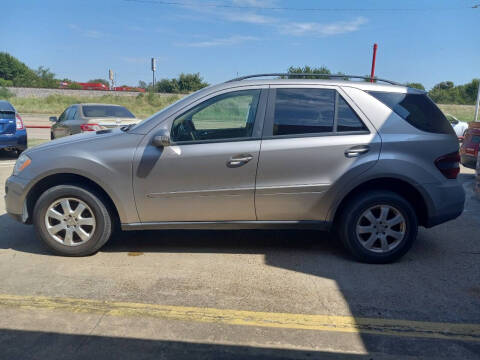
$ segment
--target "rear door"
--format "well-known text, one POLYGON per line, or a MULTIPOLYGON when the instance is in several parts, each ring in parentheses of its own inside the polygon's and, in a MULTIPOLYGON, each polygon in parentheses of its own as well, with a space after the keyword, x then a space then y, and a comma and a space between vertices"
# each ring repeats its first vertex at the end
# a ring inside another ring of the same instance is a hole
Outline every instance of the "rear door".
POLYGON ((352 174, 364 164, 375 163, 378 159, 381 141, 376 131, 355 105, 339 87, 272 86, 269 97, 256 183, 255 203, 258 220, 307 220, 324 221, 329 208, 322 200, 331 187, 346 173, 352 174))

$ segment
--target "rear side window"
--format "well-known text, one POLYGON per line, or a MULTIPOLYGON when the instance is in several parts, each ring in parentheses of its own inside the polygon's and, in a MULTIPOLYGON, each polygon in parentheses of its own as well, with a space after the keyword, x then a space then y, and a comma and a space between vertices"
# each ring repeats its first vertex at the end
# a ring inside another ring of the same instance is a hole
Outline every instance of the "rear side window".
POLYGON ((275 106, 274 119, 273 135, 283 135, 302 134, 332 132, 334 124, 335 102, 335 91, 328 89, 277 89, 275 106))
POLYGON ((441 111, 425 94, 413 94, 395 93, 371 91, 370 94, 393 110, 397 114, 413 126, 420 130, 433 133, 454 134, 454 130, 443 113, 441 111))

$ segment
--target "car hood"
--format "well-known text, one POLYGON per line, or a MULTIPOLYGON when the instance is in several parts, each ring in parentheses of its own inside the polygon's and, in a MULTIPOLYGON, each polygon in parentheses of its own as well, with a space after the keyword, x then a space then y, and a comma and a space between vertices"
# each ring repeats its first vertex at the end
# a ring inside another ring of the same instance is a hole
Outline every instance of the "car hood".
POLYGON ((120 129, 113 129, 109 130, 103 130, 95 132, 87 132, 61 138, 57 139, 35 146, 26 150, 23 154, 29 155, 46 149, 50 149, 55 147, 70 146, 74 144, 83 143, 92 141, 96 141, 101 138, 109 137, 124 132, 120 129))

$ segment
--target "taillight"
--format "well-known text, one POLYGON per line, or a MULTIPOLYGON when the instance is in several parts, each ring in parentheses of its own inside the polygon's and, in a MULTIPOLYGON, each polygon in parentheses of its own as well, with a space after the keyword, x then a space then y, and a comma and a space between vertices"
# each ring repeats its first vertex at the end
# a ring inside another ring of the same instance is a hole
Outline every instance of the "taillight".
POLYGON ((16 116, 16 129, 19 130, 23 130, 25 128, 23 122, 23 121, 19 115, 17 113, 16 116))
POLYGON ((82 133, 83 132, 97 131, 102 130, 102 127, 98 124, 86 123, 88 124, 82 124, 80 125, 82 133))
POLYGON ((460 171, 460 156, 458 152, 447 154, 440 157, 435 160, 435 164, 442 174, 448 179, 456 179, 460 171))

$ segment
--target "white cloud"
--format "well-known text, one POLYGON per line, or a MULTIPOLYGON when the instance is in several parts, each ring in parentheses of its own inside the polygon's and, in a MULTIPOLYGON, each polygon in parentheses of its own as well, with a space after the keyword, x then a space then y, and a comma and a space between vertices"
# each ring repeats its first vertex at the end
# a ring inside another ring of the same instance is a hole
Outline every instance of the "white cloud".
POLYGON ((241 6, 262 7, 269 7, 276 6, 277 2, 276 0, 235 0, 232 2, 236 5, 241 6))
POLYGON ((340 21, 332 23, 304 22, 295 22, 289 23, 281 27, 281 33, 297 36, 330 36, 347 33, 354 32, 360 29, 361 26, 369 21, 363 17, 358 17, 351 21, 340 21))
POLYGON ((270 17, 254 13, 238 13, 232 12, 230 13, 224 13, 225 18, 228 20, 236 22, 242 22, 256 24, 269 24, 277 21, 275 20, 277 19, 270 17))
POLYGON ((81 35, 86 37, 98 39, 106 36, 106 34, 100 31, 91 29, 84 29, 75 24, 69 24, 68 27, 72 30, 81 34, 81 35))
POLYGON ((178 46, 193 47, 206 47, 227 46, 234 45, 245 42, 251 41, 255 41, 260 40, 256 37, 250 36, 245 36, 235 35, 230 37, 224 38, 220 38, 203 41, 187 43, 177 44, 178 46))

